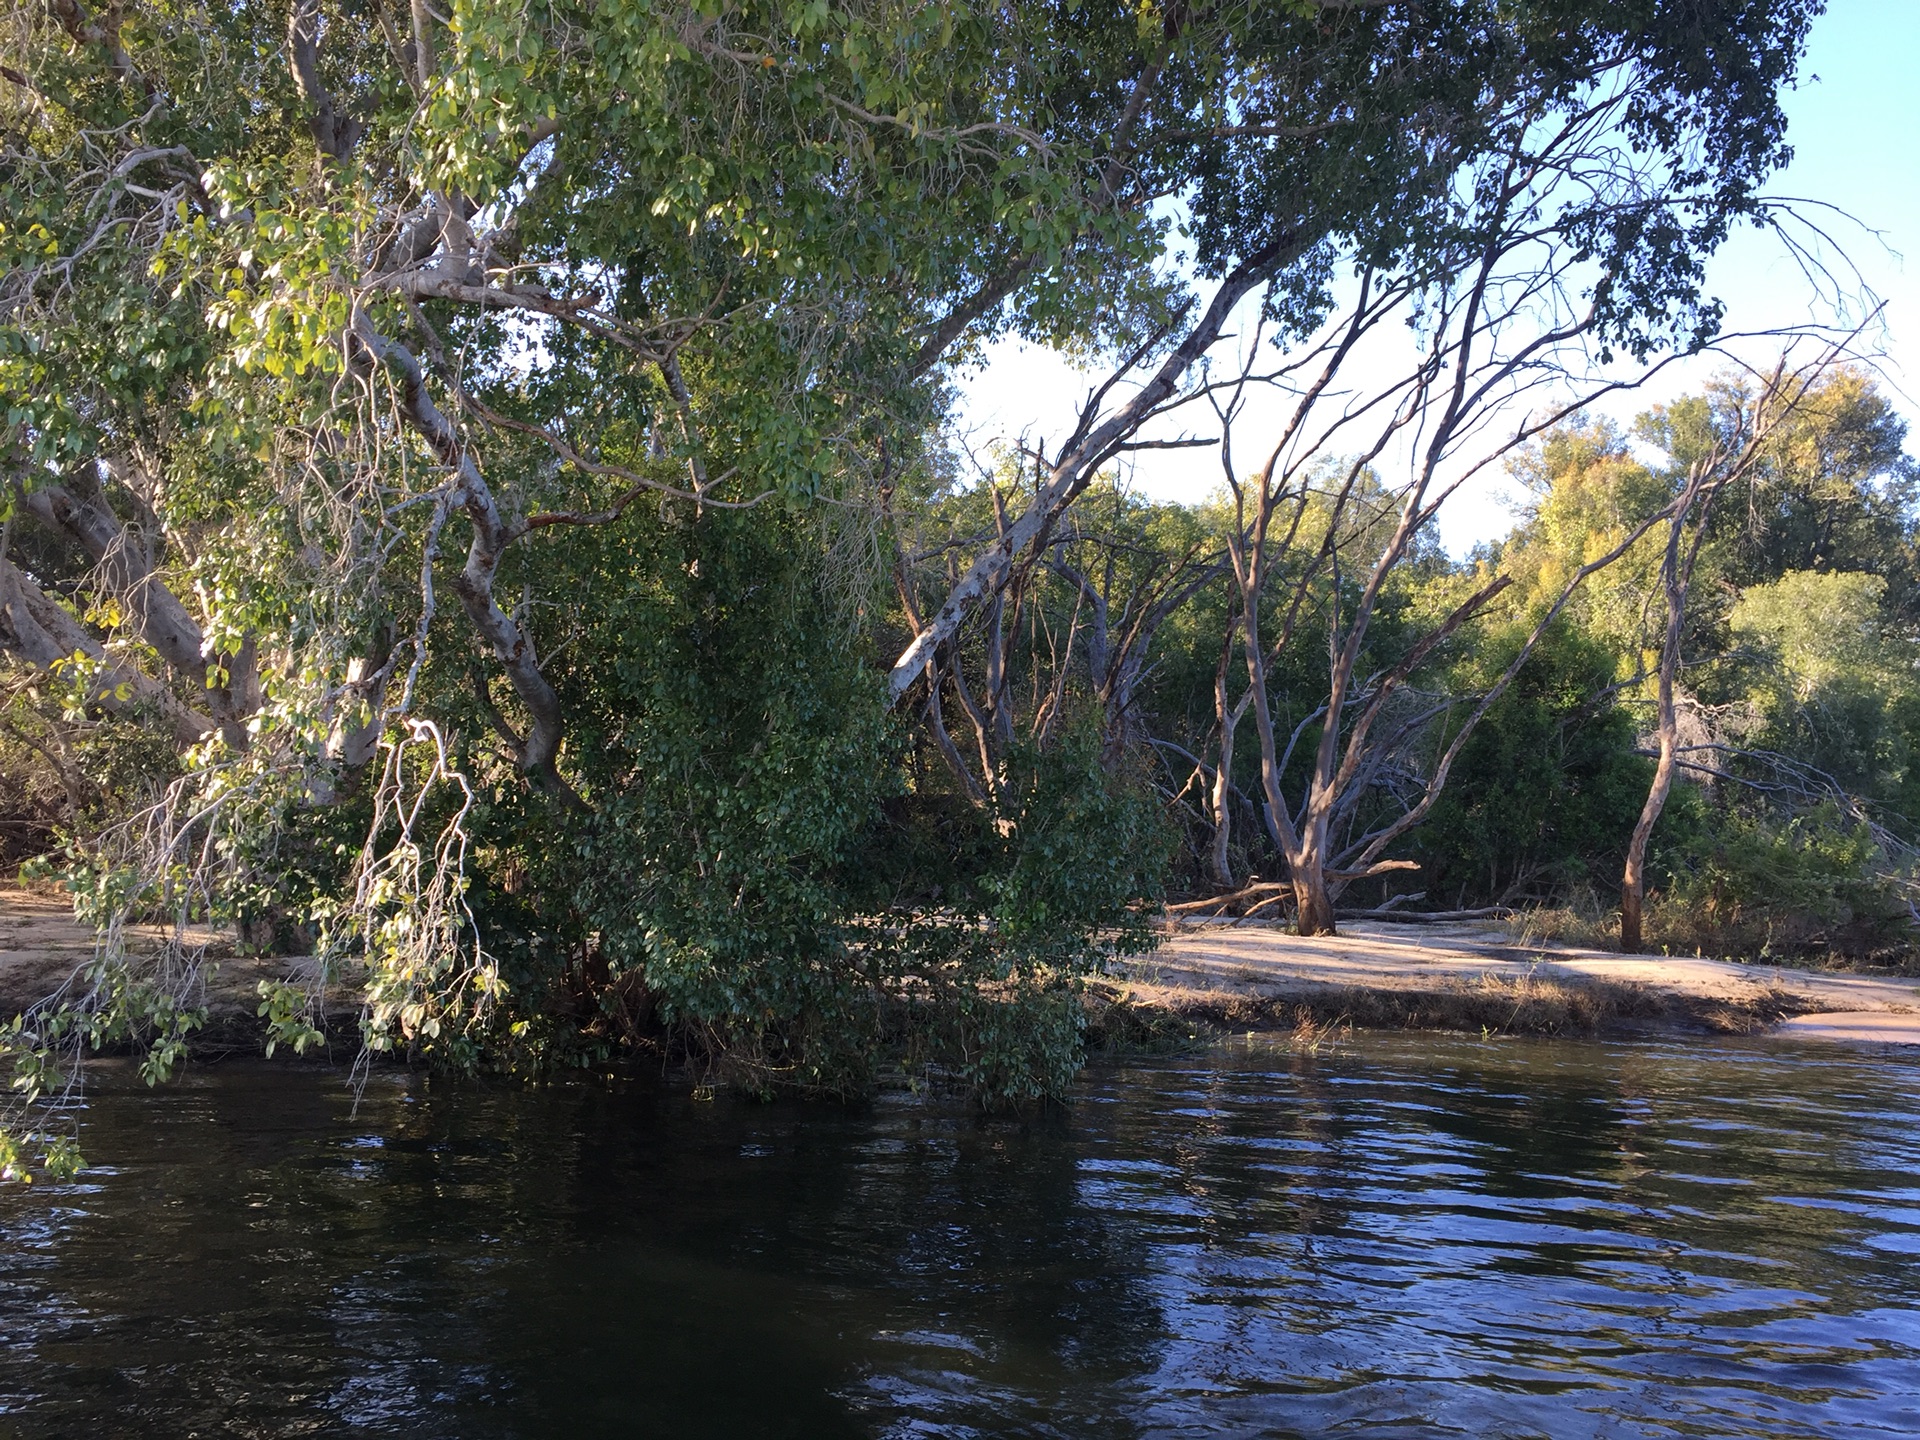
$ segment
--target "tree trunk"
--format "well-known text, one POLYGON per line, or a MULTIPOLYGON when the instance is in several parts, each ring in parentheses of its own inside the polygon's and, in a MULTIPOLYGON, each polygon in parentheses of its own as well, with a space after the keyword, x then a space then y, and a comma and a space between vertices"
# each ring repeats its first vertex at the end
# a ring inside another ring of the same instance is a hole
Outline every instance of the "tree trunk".
POLYGON ((1235 732, 1245 707, 1230 706, 1228 702, 1228 679, 1235 623, 1230 621, 1215 680, 1216 717, 1219 727, 1219 748, 1212 795, 1213 833, 1210 860, 1212 879, 1223 890, 1232 890, 1234 880, 1230 862, 1232 773, 1235 732))
POLYGON ((398 369, 397 401, 406 420, 451 473, 450 508, 462 512, 470 523, 471 535, 465 566, 453 578, 453 588, 474 628, 502 666, 530 719, 529 730, 517 747, 519 768, 536 787, 579 809, 585 804, 559 771, 557 762, 564 733, 564 715, 559 697, 541 670, 530 632, 498 606, 492 589, 505 549, 526 532, 524 525, 510 527, 460 430, 432 400, 420 362, 407 347, 381 334, 357 304, 350 323, 351 333, 364 355, 353 356, 355 368, 363 370, 368 362, 398 369))
POLYGON ((245 722, 260 705, 260 685, 255 647, 249 638, 232 653, 209 657, 201 626, 155 572, 152 552, 157 539, 121 522, 96 487, 91 495, 55 483, 19 492, 23 507, 47 528, 76 542, 97 562, 97 574, 104 589, 122 604, 135 632, 179 676, 207 697, 211 714, 230 746, 240 752, 252 743, 245 722))
POLYGON ((1663 736, 1660 757, 1654 781, 1631 839, 1623 875, 1621 906, 1620 948, 1624 952, 1636 952, 1643 947, 1643 911, 1645 876, 1645 857, 1650 833, 1664 806, 1673 775, 1673 748, 1667 737, 1663 736))
POLYGON ((1231 859, 1231 781, 1234 739, 1232 724, 1234 718, 1230 715, 1222 733, 1218 768, 1215 774, 1211 797, 1214 827, 1210 856, 1211 877, 1224 890, 1233 888, 1234 880, 1231 859))
POLYGON ((1296 930, 1300 936, 1329 936, 1337 934, 1332 899, 1327 886, 1324 868, 1317 859, 1302 856, 1299 860, 1290 860, 1291 878, 1297 905, 1296 930))
POLYGON ((1622 880, 1620 949, 1630 953, 1642 949, 1645 859, 1651 832, 1665 806, 1676 768, 1677 730, 1673 697, 1673 668, 1663 656, 1659 685, 1659 754, 1654 777, 1629 844, 1622 880))
POLYGON ((1676 769, 1677 729, 1674 694, 1683 641, 1686 609, 1691 582, 1713 501, 1729 477, 1714 474, 1723 456, 1717 450, 1691 465, 1683 488, 1672 509, 1660 576, 1667 615, 1657 675, 1657 722, 1659 750, 1654 778, 1631 836, 1622 877, 1620 947, 1625 953, 1642 949, 1646 852, 1651 834, 1669 794, 1676 769), (1692 543, 1683 550, 1683 541, 1690 518, 1694 520, 1692 543))
POLYGON ((168 688, 128 663, 116 660, 71 614, 0 553, 0 652, 10 653, 42 672, 55 673, 76 655, 83 655, 97 667, 88 685, 87 702, 113 714, 144 705, 167 723, 177 746, 183 749, 198 744, 216 727, 212 717, 184 706, 168 688))
POLYGON ((1630 852, 1626 865, 1622 888, 1620 934, 1620 948, 1623 953, 1638 953, 1642 947, 1644 875, 1642 869, 1642 856, 1630 852))

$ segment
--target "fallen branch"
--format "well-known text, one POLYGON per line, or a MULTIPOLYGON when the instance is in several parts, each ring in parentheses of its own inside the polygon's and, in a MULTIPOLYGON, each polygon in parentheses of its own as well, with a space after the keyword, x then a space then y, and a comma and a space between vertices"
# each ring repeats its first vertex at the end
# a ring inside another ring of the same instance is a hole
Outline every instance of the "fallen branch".
POLYGON ((1431 912, 1405 911, 1388 906, 1368 910, 1350 911, 1344 910, 1337 912, 1340 919, 1382 919, 1418 923, 1437 923, 1455 921, 1510 918, 1517 913, 1512 907, 1494 906, 1472 909, 1431 912))
POLYGON ((1237 891, 1204 899, 1165 905, 1165 911, 1170 914, 1188 913, 1212 907, 1222 906, 1277 892, 1290 892, 1293 888, 1291 882, 1257 882, 1237 891))

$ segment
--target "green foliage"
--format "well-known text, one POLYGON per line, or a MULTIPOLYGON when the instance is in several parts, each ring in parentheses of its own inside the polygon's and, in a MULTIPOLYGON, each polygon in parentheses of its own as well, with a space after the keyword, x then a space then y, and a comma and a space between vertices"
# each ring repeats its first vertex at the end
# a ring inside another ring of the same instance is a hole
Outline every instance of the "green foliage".
MULTIPOLYGON (((1793 572, 1873 574, 1885 581, 1884 614, 1911 622, 1920 599, 1913 532, 1914 509, 1920 498, 1920 470, 1906 451, 1907 425, 1865 372, 1843 366, 1808 388, 1789 423, 1770 445, 1750 484, 1714 516, 1715 565, 1735 587, 1770 584, 1793 572)), ((1722 406, 1740 393, 1738 387, 1717 387, 1695 400, 1693 424, 1703 423, 1716 405, 1722 406)), ((1673 427, 1672 421, 1658 411, 1641 427, 1657 440, 1673 427)))
MULTIPOLYGON (((1412 839, 1422 867, 1416 888, 1427 888, 1429 901, 1457 907, 1547 899, 1591 885, 1614 882, 1652 773, 1651 762, 1635 753, 1634 719, 1610 695, 1615 659, 1608 646, 1564 622, 1549 631, 1463 748, 1440 800, 1412 839)), ((1460 692, 1471 694, 1509 662, 1518 637, 1483 642, 1450 680, 1460 692)))
POLYGON ((997 804, 971 813, 977 831, 971 843, 953 848, 937 868, 940 908, 907 911, 867 931, 866 944, 885 970, 927 986, 895 1021, 907 1031, 909 1064, 944 1067, 989 1105, 1017 1105, 1060 1095, 1080 1065, 1085 1017, 1083 983, 1115 955, 1141 952, 1155 943, 1149 922, 1173 841, 1160 804, 1138 777, 1102 767, 1099 725, 1090 714, 1067 726, 1051 746, 1014 745, 997 804))
POLYGON ((88 1055, 129 1049, 139 1057, 138 1074, 150 1088, 169 1080, 186 1057, 190 1034, 205 1025, 206 1010, 184 1005, 172 990, 124 958, 101 957, 76 976, 63 994, 16 1017, 0 1031, 0 1064, 11 1067, 8 1088, 12 1102, 0 1114, 0 1180, 31 1181, 34 1166, 52 1181, 72 1179, 85 1164, 73 1135, 53 1130, 46 1121, 59 1117, 59 1108, 34 1108, 46 1099, 60 1097, 77 1079, 78 1067, 88 1055))
POLYGON ((994 930, 1003 943, 1032 962, 1071 972, 1091 969, 1105 949, 1130 952, 1148 948, 1147 903, 1154 900, 1171 844, 1161 807, 1138 777, 1102 766, 1097 725, 1088 716, 1064 728, 1057 742, 1043 749, 1029 744, 1012 748, 995 825, 1007 842, 980 878, 979 889, 994 930))
POLYGON ((637 974, 667 1021, 701 1027, 726 1048, 754 1050, 770 1073, 790 1073, 797 1083, 838 1087, 855 1071, 872 1034, 871 996, 838 931, 847 907, 839 869, 891 781, 893 742, 876 679, 847 644, 821 643, 844 626, 803 559, 805 526, 771 513, 750 512, 609 540, 593 573, 596 613, 568 659, 569 678, 598 713, 576 762, 598 813, 578 827, 574 900, 613 979, 637 974))
MULTIPOLYGON (((250 950, 307 944, 367 966, 369 1045, 462 1067, 602 1059, 634 1044, 676 1044, 748 1082, 850 1091, 895 1049, 999 1102, 1060 1093, 1078 1055, 1079 981, 1114 952, 1144 945, 1170 842, 1153 726, 1203 750, 1223 594, 1202 584, 1142 649, 1123 684, 1094 673, 1082 602, 1104 585, 1112 646, 1218 544, 1222 519, 1098 489, 1009 603, 1007 672, 1047 704, 982 726, 980 786, 962 785, 914 717, 889 717, 880 669, 901 648, 894 547, 930 516, 968 548, 994 524, 989 495, 939 485, 933 438, 953 403, 951 379, 1009 332, 1090 357, 1160 352, 1184 310, 1177 226, 1200 277, 1255 260, 1272 281, 1261 298, 1285 335, 1324 315, 1332 285, 1354 263, 1415 277, 1437 295, 1482 243, 1489 192, 1515 127, 1551 125, 1594 102, 1594 76, 1619 83, 1621 165, 1595 162, 1552 223, 1606 276, 1591 298, 1618 348, 1711 332, 1701 261, 1781 161, 1779 89, 1794 77, 1812 0, 1680 9, 1653 0, 1472 0, 1447 6, 480 1, 412 13, 322 3, 310 54, 285 8, 151 0, 12 9, 0 17, 0 559, 80 627, 87 649, 20 663, 5 712, 9 761, 30 738, 60 753, 66 872, 89 914, 234 926, 250 950), (150 571, 115 592, 97 550, 26 514, 29 495, 83 480, 150 571), (528 760, 534 712, 525 664, 536 663, 565 717, 556 757, 528 760), (162 702, 191 713, 231 706, 198 745, 169 747, 162 702), (164 593, 197 633, 171 651, 143 622, 164 593), (349 762, 350 733, 370 719, 382 748, 349 762)), ((1617 717, 1583 734, 1572 692, 1598 671, 1567 644, 1468 759, 1481 792, 1450 822, 1462 836, 1496 768, 1528 746, 1563 752, 1539 774, 1561 803, 1585 806, 1620 771, 1617 717)), ((1834 394, 1846 443, 1801 447, 1834 474, 1871 478, 1877 518, 1826 525, 1868 481, 1800 488, 1757 553, 1778 558, 1807 532, 1850 536, 1846 556, 1906 538, 1895 423, 1864 391, 1834 394)), ((1357 498, 1339 576, 1313 592, 1296 644, 1273 667, 1284 724, 1309 720, 1325 694, 1317 647, 1392 508, 1375 475, 1357 498)), ((87 1013, 21 1039, 21 1055, 76 1037, 143 1044, 155 1074, 169 1070, 192 1027, 186 1010, 103 971, 87 1013)), ((1423 578, 1458 579, 1430 545, 1384 597, 1363 666, 1391 665, 1419 635, 1423 578)), ((1569 865, 1576 847, 1542 818, 1460 843, 1496 869, 1569 865)), ((312 1044, 296 991, 269 984, 259 1003, 270 1047, 312 1044)), ((1595 491, 1624 515, 1670 476, 1595 491)), ((1873 571, 1833 550, 1794 569, 1873 571)), ((984 625, 954 642, 983 674, 984 625)))
POLYGON ((0 1039, 0 1058, 13 1061, 12 1089, 30 1103, 66 1080, 66 1069, 60 1058, 63 1048, 94 1053, 119 1047, 134 1047, 140 1055, 139 1075, 150 1087, 166 1081, 186 1055, 189 1034, 205 1024, 205 1009, 183 1005, 177 996, 123 958, 97 960, 85 973, 81 997, 15 1017, 0 1039))
POLYGON ((587 722, 568 761, 592 813, 515 802, 513 789, 497 790, 475 812, 474 914, 502 964, 497 1013, 482 1028, 495 1052, 565 1058, 580 1043, 542 1021, 542 1011, 586 1001, 589 1054, 649 1036, 630 1028, 646 1016, 664 1038, 751 1088, 854 1090, 868 1084, 893 1054, 914 1074, 945 1073, 993 1104, 1020 1103, 1059 1092, 1079 1065, 1079 981, 1113 953, 1149 944, 1146 908, 1167 855, 1158 804, 1141 784, 1103 770, 1098 719, 1084 715, 1049 744, 1014 747, 998 805, 925 826, 927 796, 900 794, 901 729, 885 712, 878 678, 853 645, 820 642, 847 629, 846 598, 823 587, 809 523, 774 510, 757 510, 613 533, 574 551, 586 622, 569 634, 553 672, 587 722), (923 836, 902 861, 902 829, 923 836))
POLYGON ((256 1013, 267 1022, 266 1056, 271 1057, 279 1045, 287 1045, 299 1056, 310 1046, 322 1043, 326 1037, 313 1023, 311 1012, 311 996, 304 990, 288 983, 263 980, 257 983, 261 1001, 256 1013))
POLYGON ((57 1183, 73 1179, 85 1166, 85 1161, 73 1136, 31 1132, 21 1135, 0 1128, 0 1180, 31 1185, 36 1162, 45 1178, 57 1183))
POLYGON ((1794 696, 1803 700, 1817 691, 1837 687, 1851 688, 1885 680, 1891 669, 1880 631, 1887 584, 1880 576, 1847 572, 1788 571, 1769 583, 1752 585, 1743 590, 1728 620, 1735 637, 1764 647, 1768 663, 1790 682, 1794 696))
POLYGON ((1655 941, 1676 950, 1707 949, 1716 954, 1756 958, 1809 954, 1866 959, 1910 943, 1912 917, 1885 854, 1868 825, 1828 802, 1785 817, 1735 808, 1708 815, 1703 825, 1666 859, 1671 880, 1650 930, 1655 941))

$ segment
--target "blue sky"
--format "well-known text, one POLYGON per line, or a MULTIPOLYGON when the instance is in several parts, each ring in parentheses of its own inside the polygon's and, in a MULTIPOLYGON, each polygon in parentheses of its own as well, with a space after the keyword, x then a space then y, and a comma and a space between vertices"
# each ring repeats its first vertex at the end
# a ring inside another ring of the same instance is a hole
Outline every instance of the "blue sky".
MULTIPOLYGON (((1795 158, 1769 189, 1807 202, 1841 249, 1825 255, 1833 268, 1847 272, 1852 301, 1862 284, 1886 305, 1881 328, 1861 342, 1882 351, 1883 387, 1916 425, 1915 448, 1920 450, 1920 0, 1830 0, 1829 12, 1815 21, 1799 86, 1783 98, 1795 158)), ((1063 434, 1090 381, 1056 356, 1013 343, 996 348, 986 369, 966 386, 963 419, 977 442, 1027 431, 1038 436, 1063 434)), ((1709 289, 1728 303, 1727 327, 1741 331, 1836 317, 1775 237, 1749 230, 1736 234, 1710 265, 1709 289)), ((1497 480, 1459 494, 1441 523, 1443 539, 1455 553, 1511 527, 1508 487, 1497 480)), ((1146 492, 1169 499, 1198 500, 1218 483, 1217 460, 1204 452, 1174 452, 1135 481, 1146 492)), ((1623 405, 1628 413, 1703 378, 1698 368, 1623 405)))
MULTIPOLYGON (((1835 217, 1835 235, 1888 309, 1880 344, 1887 349, 1887 380, 1911 416, 1920 410, 1920 260, 1920 58, 1920 0, 1832 0, 1828 13, 1815 22, 1801 84, 1784 98, 1795 160, 1771 187, 1775 192, 1833 205, 1855 217, 1856 224, 1835 217)), ((1770 237, 1740 234, 1714 262, 1710 282, 1730 306, 1730 323, 1741 324, 1741 315, 1792 320, 1809 316, 1807 286, 1770 237)))

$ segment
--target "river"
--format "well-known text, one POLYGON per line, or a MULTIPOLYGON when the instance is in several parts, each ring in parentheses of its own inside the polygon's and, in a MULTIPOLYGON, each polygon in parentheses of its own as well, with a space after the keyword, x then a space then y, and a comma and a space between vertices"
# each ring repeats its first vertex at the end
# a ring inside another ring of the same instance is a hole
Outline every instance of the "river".
POLYGON ((395 1072, 373 1074, 356 1108, 341 1071, 250 1062, 200 1067, 152 1093, 110 1064, 89 1091, 81 1183, 0 1190, 0 1436, 803 1437, 1547 1437, 1920 1435, 1920 1059, 1771 1042, 1593 1042, 1365 1034, 1314 1055, 1255 1039, 1172 1060, 1091 1069, 1072 1105, 1028 1118, 980 1118, 963 1105, 898 1094, 861 1107, 693 1099, 684 1085, 581 1080, 529 1089, 395 1072))

